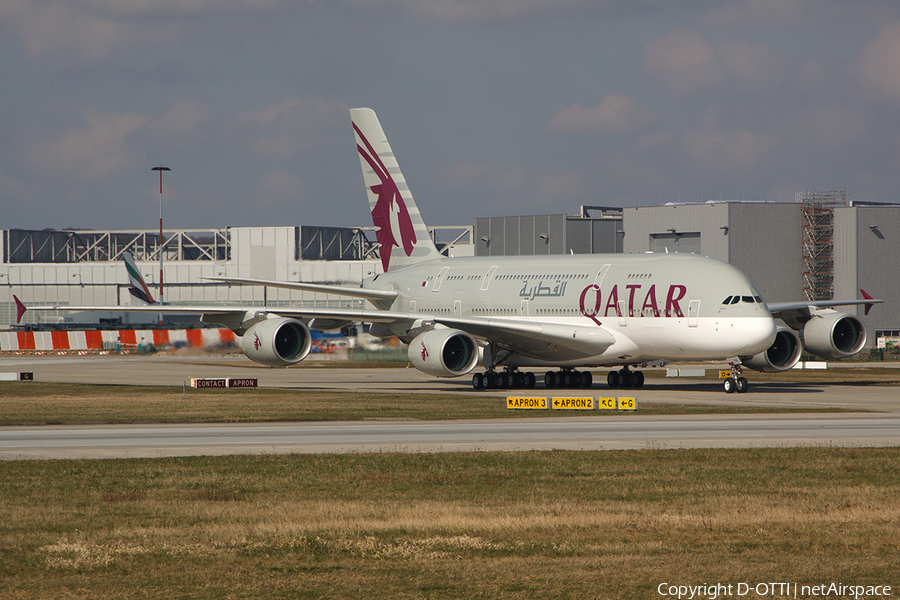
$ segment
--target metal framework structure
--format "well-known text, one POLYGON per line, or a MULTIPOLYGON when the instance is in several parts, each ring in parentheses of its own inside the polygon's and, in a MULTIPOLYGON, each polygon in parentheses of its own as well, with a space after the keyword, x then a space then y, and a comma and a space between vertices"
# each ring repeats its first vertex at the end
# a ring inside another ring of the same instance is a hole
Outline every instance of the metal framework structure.
POLYGON ((833 300, 834 286, 834 207, 839 206, 847 206, 847 197, 844 189, 825 192, 797 192, 796 200, 801 203, 802 225, 801 229, 802 263, 805 295, 808 301, 833 300))
MULTIPOLYGON (((138 231, 32 230, 10 229, 4 239, 4 263, 68 263, 120 261, 124 252, 132 252, 136 261, 154 261, 159 259, 160 247, 158 231, 138 231)), ((164 232, 162 247, 163 257, 166 261, 230 260, 230 237, 228 229, 211 229, 207 230, 183 230, 164 232)))
POLYGON ((296 241, 295 247, 297 253, 296 260, 377 260, 379 257, 377 244, 367 238, 365 231, 360 228, 350 228, 303 226, 295 229, 296 241))

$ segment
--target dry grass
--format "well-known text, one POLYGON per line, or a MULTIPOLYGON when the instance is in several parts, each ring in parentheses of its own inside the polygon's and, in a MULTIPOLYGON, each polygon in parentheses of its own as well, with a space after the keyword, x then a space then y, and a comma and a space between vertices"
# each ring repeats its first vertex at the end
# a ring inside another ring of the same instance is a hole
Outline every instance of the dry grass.
MULTIPOLYGON (((529 417, 545 417, 553 414, 546 411, 512 411, 506 409, 505 397, 483 394, 419 394, 332 392, 325 394, 316 390, 261 389, 251 390, 183 390, 179 387, 155 387, 35 382, 0 382, 0 425, 25 424, 221 422, 264 422, 393 419, 418 420, 529 417)), ((643 415, 717 413, 810 412, 767 407, 701 406, 642 402, 640 410, 643 415)))
POLYGON ((0 464, 0 582, 4 598, 257 597, 311 598, 653 598, 660 583, 702 584, 707 582, 790 581, 805 583, 836 581, 898 586, 900 569, 900 449, 801 449, 508 453, 416 455, 281 456, 102 461, 31 461, 0 464))

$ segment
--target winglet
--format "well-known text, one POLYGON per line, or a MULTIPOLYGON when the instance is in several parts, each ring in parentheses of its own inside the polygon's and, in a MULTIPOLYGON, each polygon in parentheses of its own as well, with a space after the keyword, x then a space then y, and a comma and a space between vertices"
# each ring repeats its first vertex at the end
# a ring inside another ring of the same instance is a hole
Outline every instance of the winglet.
MULTIPOLYGON (((868 315, 870 310, 874 305, 874 303, 865 303, 864 306, 864 315, 868 315)), ((864 299, 869 300, 874 300, 874 298, 861 288, 860 292, 864 299)))
POLYGON ((17 314, 17 319, 16 323, 19 324, 23 316, 27 309, 26 307, 17 296, 13 295, 16 304, 17 314))

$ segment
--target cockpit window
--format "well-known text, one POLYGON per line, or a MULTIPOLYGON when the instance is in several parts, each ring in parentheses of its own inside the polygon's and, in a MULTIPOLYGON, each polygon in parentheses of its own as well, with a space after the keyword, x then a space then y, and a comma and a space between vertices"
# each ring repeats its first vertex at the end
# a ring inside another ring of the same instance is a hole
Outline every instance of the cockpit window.
POLYGON ((747 296, 736 295, 732 295, 727 297, 722 303, 724 305, 732 305, 737 304, 741 302, 750 303, 763 303, 763 299, 759 295, 747 296))

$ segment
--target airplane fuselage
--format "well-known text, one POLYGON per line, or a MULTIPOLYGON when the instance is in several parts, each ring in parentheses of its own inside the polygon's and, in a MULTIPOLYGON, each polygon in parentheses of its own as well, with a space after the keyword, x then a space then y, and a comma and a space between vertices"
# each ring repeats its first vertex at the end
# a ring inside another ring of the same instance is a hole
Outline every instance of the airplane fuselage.
MULTIPOLYGON (((701 255, 672 253, 631 255, 578 255, 453 258, 424 262, 367 279, 362 287, 399 292, 390 309, 423 315, 422 320, 447 315, 604 328, 615 337, 615 343, 598 354, 577 362, 584 365, 625 364, 655 360, 716 359, 757 354, 771 346, 777 327, 761 296, 744 274, 727 263, 701 255)), ((519 355, 513 365, 551 365, 555 362, 519 355)))

